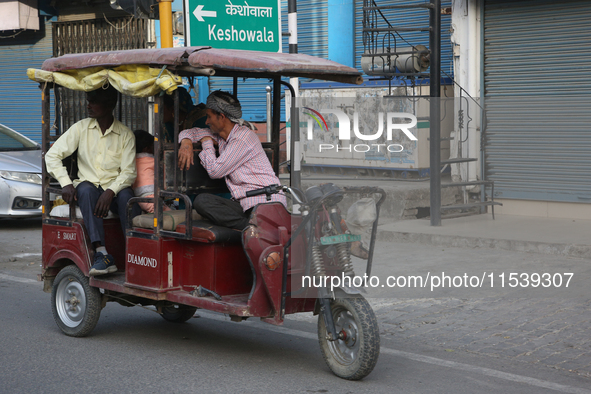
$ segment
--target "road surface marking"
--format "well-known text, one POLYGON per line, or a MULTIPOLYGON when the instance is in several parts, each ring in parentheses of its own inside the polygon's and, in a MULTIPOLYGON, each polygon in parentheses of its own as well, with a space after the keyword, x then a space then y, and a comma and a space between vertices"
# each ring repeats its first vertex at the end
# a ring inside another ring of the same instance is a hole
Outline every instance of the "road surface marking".
MULTIPOLYGON (((384 347, 381 347, 379 352, 429 364, 480 374, 496 378, 548 389, 564 393, 583 394, 591 394, 591 390, 584 389, 551 382, 539 379, 503 372, 488 368, 476 366, 458 362, 392 349, 384 347)), ((274 332, 282 333, 294 336, 318 341, 318 337, 316 333, 311 333, 299 330, 269 325, 265 326, 254 321, 248 321, 240 323, 252 325, 257 324, 256 328, 274 332)), ((203 309, 197 312, 202 316, 209 319, 221 321, 230 321, 227 317, 212 313, 204 313, 203 309)))
POLYGON ((10 257, 22 258, 25 257, 38 256, 42 256, 42 253, 18 253, 20 254, 15 254, 10 257))
POLYGON ((15 282, 33 284, 33 283, 37 284, 41 283, 39 281, 26 278, 23 278, 9 275, 3 274, 0 273, 0 279, 2 279, 15 282))

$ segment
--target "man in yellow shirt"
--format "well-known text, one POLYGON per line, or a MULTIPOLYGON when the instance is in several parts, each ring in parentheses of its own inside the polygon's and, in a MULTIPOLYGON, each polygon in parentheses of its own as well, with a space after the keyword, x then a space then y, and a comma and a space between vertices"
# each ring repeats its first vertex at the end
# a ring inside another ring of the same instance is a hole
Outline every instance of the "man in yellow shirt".
MULTIPOLYGON (((62 188, 62 197, 69 205, 77 201, 83 216, 84 223, 95 251, 94 261, 89 273, 92 276, 116 272, 117 270, 113 257, 106 251, 103 220, 110 210, 119 214, 123 231, 125 233, 126 206, 129 199, 134 196, 131 186, 136 179, 135 154, 135 138, 131 130, 114 118, 113 111, 117 102, 117 91, 112 87, 100 89, 87 93, 88 118, 81 120, 68 129, 53 145, 45 155, 46 170, 59 182, 62 188), (71 180, 63 163, 63 159, 73 154, 77 150, 78 160, 78 179, 71 180)), ((132 216, 140 213, 138 205, 134 204, 132 216)))

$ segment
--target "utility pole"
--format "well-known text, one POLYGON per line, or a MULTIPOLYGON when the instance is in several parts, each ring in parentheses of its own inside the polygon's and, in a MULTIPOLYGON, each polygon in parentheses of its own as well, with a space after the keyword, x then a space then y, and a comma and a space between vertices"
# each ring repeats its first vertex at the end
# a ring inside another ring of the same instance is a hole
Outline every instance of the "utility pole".
POLYGON ((430 222, 431 226, 441 226, 441 174, 440 170, 441 154, 440 121, 441 116, 440 109, 440 99, 441 83, 440 79, 441 41, 441 0, 431 0, 430 17, 430 26, 431 30, 430 35, 430 222))
POLYGON ((172 19, 172 0, 158 0, 160 20, 160 25, 161 47, 164 48, 173 48, 172 19))

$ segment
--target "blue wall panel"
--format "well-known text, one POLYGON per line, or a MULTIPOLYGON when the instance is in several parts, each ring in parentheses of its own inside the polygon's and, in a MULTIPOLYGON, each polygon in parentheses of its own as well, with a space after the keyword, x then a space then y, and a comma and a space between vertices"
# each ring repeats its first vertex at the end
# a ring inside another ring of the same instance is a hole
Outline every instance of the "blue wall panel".
POLYGON ((37 142, 41 142, 41 92, 39 88, 39 84, 28 79, 26 72, 27 68, 40 68, 44 60, 52 56, 52 36, 51 23, 47 20, 44 24, 42 16, 40 32, 26 31, 14 37, 0 40, 0 72, 3 77, 0 86, 0 123, 5 125, 23 134, 37 142))

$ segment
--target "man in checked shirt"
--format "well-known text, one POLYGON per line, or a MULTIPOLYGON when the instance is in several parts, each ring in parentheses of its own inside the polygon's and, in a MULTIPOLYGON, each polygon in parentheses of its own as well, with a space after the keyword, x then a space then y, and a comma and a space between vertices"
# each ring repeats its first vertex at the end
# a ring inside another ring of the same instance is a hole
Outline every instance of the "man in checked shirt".
MULTIPOLYGON (((194 164, 192 144, 200 141, 203 149, 199 156, 201 163, 212 179, 224 178, 233 198, 227 199, 216 195, 204 193, 195 198, 194 207, 199 214, 214 224, 241 230, 248 225, 250 213, 255 205, 266 202, 266 195, 246 197, 246 192, 275 184, 280 184, 266 155, 251 123, 241 119, 242 115, 241 104, 232 94, 218 90, 210 94, 206 102, 207 124, 209 129, 194 128, 182 131, 179 135, 179 168, 183 170, 194 164), (219 157, 216 157, 215 145, 219 146, 219 157)), ((271 200, 286 204, 285 196, 281 194, 273 194, 271 200)))

